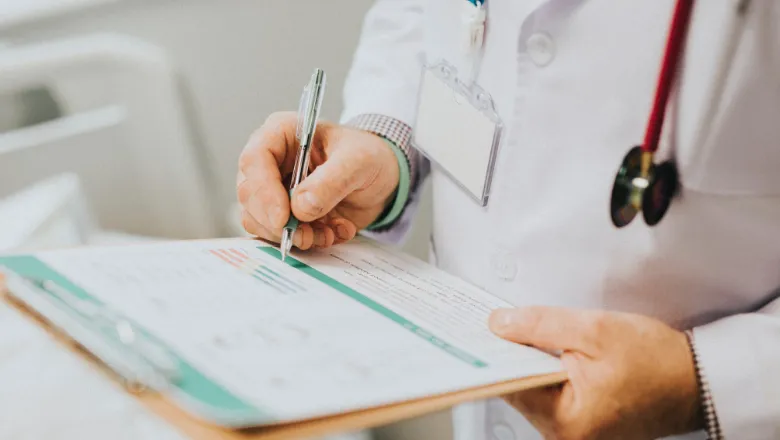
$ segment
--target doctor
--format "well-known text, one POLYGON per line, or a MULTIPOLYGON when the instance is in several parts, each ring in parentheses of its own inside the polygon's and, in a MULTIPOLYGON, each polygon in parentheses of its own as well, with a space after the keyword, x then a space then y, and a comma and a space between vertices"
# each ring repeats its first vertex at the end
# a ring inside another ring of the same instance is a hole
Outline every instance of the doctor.
POLYGON ((763 440, 780 438, 780 171, 780 2, 772 0, 705 0, 686 12, 689 1, 521 0, 378 0, 368 14, 344 93, 346 107, 340 123, 323 123, 318 129, 311 173, 289 202, 283 181, 294 161, 295 113, 274 113, 251 138, 240 158, 238 190, 246 231, 276 241, 291 211, 304 222, 293 240, 298 248, 329 247, 351 239, 362 229, 386 241, 401 242, 414 214, 422 181, 432 180, 434 226, 430 248, 438 266, 508 300, 515 308, 494 312, 489 324, 498 335, 520 343, 561 351, 570 379, 565 385, 457 408, 455 420, 458 439, 646 439, 661 438, 763 440))

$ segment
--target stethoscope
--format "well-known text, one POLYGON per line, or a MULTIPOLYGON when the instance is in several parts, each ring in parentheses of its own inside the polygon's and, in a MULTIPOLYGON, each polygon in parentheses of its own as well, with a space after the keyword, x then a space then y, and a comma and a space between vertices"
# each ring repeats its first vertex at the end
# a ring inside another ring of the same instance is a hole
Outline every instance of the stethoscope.
MULTIPOLYGON (((630 149, 624 158, 616 175, 612 190, 610 206, 611 221, 619 229, 629 224, 641 210, 646 224, 653 227, 660 222, 667 212, 672 200, 679 192, 679 179, 677 167, 674 160, 668 160, 656 165, 654 157, 662 130, 673 85, 678 73, 687 32, 691 19, 694 0, 677 0, 673 14, 652 108, 648 119, 643 143, 630 149)), ((737 35, 740 31, 743 20, 738 19, 732 28, 728 40, 729 44, 721 59, 716 73, 715 84, 703 123, 700 125, 699 138, 706 136, 719 104, 736 47, 737 35)), ((736 9, 741 19, 745 14, 750 0, 740 0, 736 9)))

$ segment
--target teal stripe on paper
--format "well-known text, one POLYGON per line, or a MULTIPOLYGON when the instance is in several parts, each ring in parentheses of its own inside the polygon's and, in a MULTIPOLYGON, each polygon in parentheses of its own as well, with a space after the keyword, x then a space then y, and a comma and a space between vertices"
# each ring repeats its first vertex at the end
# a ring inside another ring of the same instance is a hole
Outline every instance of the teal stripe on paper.
MULTIPOLYGON (((456 347, 437 337, 428 331, 395 312, 378 303, 372 299, 296 259, 288 256, 286 262, 291 266, 318 280, 395 322, 401 325, 406 329, 453 356, 478 368, 487 367, 487 363, 461 349, 456 347)), ((281 255, 279 250, 273 247, 262 246, 257 249, 281 261, 281 255)))

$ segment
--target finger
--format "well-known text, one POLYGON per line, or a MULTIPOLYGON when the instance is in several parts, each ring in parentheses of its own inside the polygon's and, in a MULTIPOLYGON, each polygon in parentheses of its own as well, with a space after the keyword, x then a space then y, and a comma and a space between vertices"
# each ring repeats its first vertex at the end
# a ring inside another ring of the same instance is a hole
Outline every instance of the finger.
POLYGON ((337 148, 333 152, 323 164, 318 166, 300 185, 293 194, 292 209, 296 216, 303 221, 311 221, 320 218, 330 211, 348 195, 368 184, 371 178, 375 173, 375 167, 370 152, 356 152, 355 149, 337 148))
POLYGON ((310 223, 313 229, 314 237, 313 243, 313 247, 320 248, 325 248, 329 247, 333 245, 335 240, 335 234, 333 230, 329 225, 322 221, 315 221, 317 222, 310 223))
POLYGON ((258 222, 271 229, 279 229, 285 224, 289 216, 289 198, 282 181, 282 175, 288 173, 294 161, 294 155, 289 152, 295 148, 295 115, 288 113, 278 113, 273 115, 252 135, 239 159, 239 182, 237 186, 238 198, 241 203, 258 222))
POLYGON ((299 249, 303 250, 307 250, 311 248, 314 244, 315 240, 315 234, 313 228, 311 224, 299 224, 293 236, 293 245, 299 249))
POLYGON ((548 350, 574 350, 590 355, 594 355, 598 348, 599 317, 597 313, 593 312, 552 307, 524 307, 526 308, 503 309, 496 310, 491 314, 489 322, 491 330, 500 337, 522 344, 529 345, 548 350))
POLYGON ((339 244, 353 239, 357 233, 357 228, 354 223, 342 217, 334 216, 330 221, 330 225, 335 233, 335 240, 334 244, 339 244))
MULTIPOLYGON (((242 214, 242 225, 246 231, 255 236, 277 244, 281 243, 281 230, 273 230, 268 228, 260 223, 247 211, 243 209, 242 214)), ((306 250, 312 247, 314 243, 314 233, 311 225, 307 224, 300 224, 293 236, 293 245, 302 250, 306 250)))
POLYGON ((243 228, 250 234, 259 238, 261 238, 277 244, 281 241, 281 236, 258 222, 246 209, 242 209, 241 220, 243 228))
POLYGON ((503 397, 506 402, 527 416, 548 417, 554 414, 559 401, 563 385, 557 384, 551 386, 531 389, 510 394, 503 397))
MULTIPOLYGON (((261 151, 267 152, 273 160, 277 170, 281 170, 281 174, 288 174, 293 168, 297 146, 296 132, 297 128, 297 115, 293 112, 277 112, 270 115, 264 122, 259 129, 252 133, 242 153, 256 154, 261 151)), ((249 176, 247 168, 255 164, 250 158, 247 162, 239 162, 239 171, 249 176)))
POLYGON ((557 438, 553 435, 557 430, 556 428, 559 422, 558 417, 560 410, 561 393, 562 387, 559 385, 541 388, 528 390, 511 394, 503 397, 504 401, 522 413, 525 418, 546 438, 557 438))

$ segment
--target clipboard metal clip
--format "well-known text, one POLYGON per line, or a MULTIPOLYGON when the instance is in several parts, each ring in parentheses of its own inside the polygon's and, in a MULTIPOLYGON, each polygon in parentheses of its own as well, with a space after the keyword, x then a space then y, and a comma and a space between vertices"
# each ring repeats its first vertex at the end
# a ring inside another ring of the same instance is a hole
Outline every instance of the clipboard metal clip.
POLYGON ((180 380, 180 364, 178 358, 161 343, 152 338, 131 322, 114 312, 109 307, 79 297, 52 280, 24 277, 0 267, 0 273, 5 276, 7 294, 17 300, 42 317, 55 329, 79 345, 119 377, 126 390, 136 394, 148 391, 161 392, 180 380))

